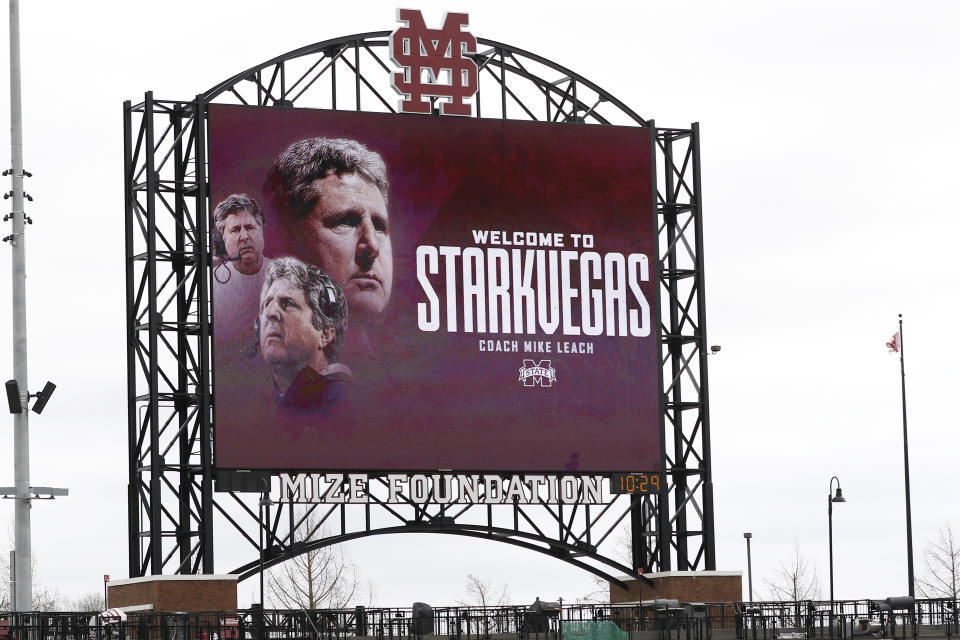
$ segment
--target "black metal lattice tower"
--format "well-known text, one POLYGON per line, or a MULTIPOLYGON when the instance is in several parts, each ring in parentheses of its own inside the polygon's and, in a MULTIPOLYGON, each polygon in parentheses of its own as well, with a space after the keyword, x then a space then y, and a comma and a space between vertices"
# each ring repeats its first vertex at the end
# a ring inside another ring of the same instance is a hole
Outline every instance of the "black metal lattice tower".
MULTIPOLYGON (((502 541, 555 557, 617 582, 615 572, 715 569, 708 401, 698 126, 680 129, 659 128, 586 79, 537 55, 492 40, 478 39, 479 92, 475 98, 475 116, 554 122, 557 126, 610 124, 648 127, 654 135, 651 151, 657 184, 659 294, 664 486, 657 496, 615 497, 606 505, 458 505, 423 503, 313 506, 314 517, 328 529, 322 539, 298 542, 292 534, 298 524, 290 507, 269 510, 263 521, 249 494, 214 493, 211 331, 206 143, 206 106, 213 102, 283 108, 310 108, 394 112, 398 101, 389 86, 388 32, 373 32, 326 41, 293 51, 237 75, 189 101, 157 100, 149 92, 139 104, 124 103, 124 175, 126 246, 129 477, 128 494, 129 575, 214 573, 214 517, 258 552, 257 528, 263 528, 267 541, 267 567, 310 548, 371 535, 426 531, 502 541), (627 522, 630 526, 634 566, 602 553, 598 547, 627 522)), ((256 560, 234 569, 243 578, 258 572, 256 560)))

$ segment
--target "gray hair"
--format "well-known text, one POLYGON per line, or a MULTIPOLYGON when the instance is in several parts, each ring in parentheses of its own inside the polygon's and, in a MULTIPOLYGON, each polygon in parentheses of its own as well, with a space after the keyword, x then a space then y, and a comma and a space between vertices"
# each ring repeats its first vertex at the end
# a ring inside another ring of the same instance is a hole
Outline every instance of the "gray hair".
POLYGON ((227 216, 238 214, 243 211, 248 211, 257 221, 261 227, 265 224, 264 216, 255 200, 254 200, 246 194, 232 194, 217 204, 213 214, 213 219, 217 233, 222 237, 225 229, 227 216))
MULTIPOLYGON (((347 303, 341 288, 333 279, 314 266, 292 257, 280 257, 269 264, 260 297, 260 308, 262 312, 262 303, 264 295, 277 280, 286 280, 301 290, 312 311, 312 324, 317 330, 324 331, 329 329, 334 331, 334 339, 323 349, 329 363, 336 362, 343 344, 347 327, 347 303)), ((258 342, 260 335, 260 321, 258 312, 256 327, 258 342)))
POLYGON ((330 170, 339 175, 354 172, 373 183, 387 202, 389 185, 386 173, 386 166, 381 156, 357 141, 346 139, 333 139, 319 137, 300 141, 290 146, 275 159, 267 175, 264 191, 274 208, 279 213, 299 218, 305 216, 313 207, 320 195, 313 182, 324 177, 330 170))

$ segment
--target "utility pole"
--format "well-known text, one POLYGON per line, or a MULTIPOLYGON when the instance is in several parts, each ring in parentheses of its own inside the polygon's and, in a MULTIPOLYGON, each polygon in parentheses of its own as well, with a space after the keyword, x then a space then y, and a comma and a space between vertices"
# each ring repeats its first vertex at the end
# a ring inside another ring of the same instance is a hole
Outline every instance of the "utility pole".
MULTIPOLYGON (((26 304, 24 184, 22 126, 20 46, 19 17, 19 0, 9 0, 10 46, 11 158, 12 235, 6 237, 12 249, 12 311, 14 378, 19 388, 24 409, 28 406, 29 396, 28 388, 26 304)), ((23 410, 14 414, 15 544, 15 611, 28 611, 32 609, 31 517, 31 504, 29 462, 29 411, 23 410)))
POLYGON ((2 238, 12 248, 12 324, 14 379, 6 381, 5 388, 10 412, 14 417, 14 487, 0 487, 0 497, 15 499, 15 545, 12 555, 11 590, 13 610, 23 612, 33 609, 32 588, 31 510, 33 499, 52 499, 69 494, 67 488, 31 487, 29 468, 29 409, 38 414, 42 412, 57 385, 48 381, 42 391, 30 394, 28 384, 27 357, 25 225, 32 222, 24 210, 24 200, 33 200, 24 191, 23 178, 32 175, 23 169, 19 15, 19 0, 9 0, 10 36, 11 155, 13 167, 3 171, 2 176, 10 175, 12 189, 3 199, 12 199, 12 211, 3 220, 12 220, 12 233, 2 238), (37 398, 31 408, 30 398, 37 398))

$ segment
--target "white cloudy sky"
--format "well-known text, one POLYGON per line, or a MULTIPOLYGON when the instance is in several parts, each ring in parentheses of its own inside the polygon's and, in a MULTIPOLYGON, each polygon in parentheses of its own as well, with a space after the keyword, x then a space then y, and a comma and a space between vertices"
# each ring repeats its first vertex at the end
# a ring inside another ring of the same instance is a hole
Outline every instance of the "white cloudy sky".
MULTIPOLYGON (((883 346, 896 329, 897 312, 905 314, 915 543, 919 568, 921 547, 947 521, 960 528, 957 476, 960 431, 954 403, 960 381, 960 348, 955 337, 960 301, 954 243, 960 232, 956 200, 960 49, 956 35, 960 6, 951 2, 606 2, 576 3, 460 2, 454 5, 424 0, 410 4, 437 20, 444 9, 469 11, 472 33, 532 51, 583 74, 662 127, 701 122, 705 248, 710 342, 724 347, 710 362, 718 569, 745 569, 743 531, 752 531, 756 590, 797 543, 827 577, 827 526, 824 500, 831 475, 838 475, 849 501, 835 512, 836 591, 839 598, 882 597, 906 592, 899 363, 883 346)), ((60 2, 22 2, 25 167, 32 172, 28 261, 29 336, 31 387, 53 379, 60 387, 44 414, 31 420, 32 484, 70 487, 70 498, 37 504, 32 513, 40 581, 70 596, 101 589, 101 575, 126 576, 126 461, 121 103, 152 89, 159 98, 187 99, 235 73, 294 48, 337 36, 393 28, 396 2, 60 2)), ((579 595, 589 589, 589 576, 556 560, 528 556, 504 545, 460 542, 439 536, 409 536, 352 542, 345 549, 375 586, 381 604, 450 603, 462 596, 468 572, 508 585, 516 601, 579 595)), ((12 428, 0 429, 0 484, 12 485, 12 428)), ((10 300, 8 248, 0 259, 0 301, 10 300)), ((12 530, 13 502, 0 504, 0 525, 12 530)), ((221 552, 217 570, 231 570, 238 560, 221 552)), ((10 313, 0 313, 0 335, 10 335, 10 313)), ((11 363, 9 341, 0 341, 0 362, 11 363)), ((240 604, 250 601, 255 586, 243 583, 240 604)), ((8 118, 7 83, 1 83, 3 118, 8 118)), ((5 126, 0 146, 10 148, 5 126)))

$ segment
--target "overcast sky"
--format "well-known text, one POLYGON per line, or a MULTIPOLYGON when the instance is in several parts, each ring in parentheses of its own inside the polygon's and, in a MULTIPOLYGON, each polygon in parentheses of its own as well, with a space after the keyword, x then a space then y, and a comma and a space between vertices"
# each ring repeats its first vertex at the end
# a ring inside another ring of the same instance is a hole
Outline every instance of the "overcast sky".
MULTIPOLYGON (((837 598, 887 597, 907 592, 899 363, 885 347, 904 313, 915 551, 919 573, 924 545, 948 521, 960 530, 957 467, 960 439, 955 401, 960 380, 960 347, 955 337, 960 301, 955 245, 960 229, 956 200, 960 49, 956 35, 960 6, 953 2, 498 2, 422 2, 409 4, 435 23, 445 10, 466 10, 472 33, 531 51, 584 75, 660 126, 701 124, 708 339, 724 349, 709 361, 718 570, 745 570, 744 530, 753 532, 754 588, 761 596, 778 563, 789 560, 795 543, 817 565, 827 594, 827 483, 837 474, 847 499, 834 513, 837 598)), ((31 416, 31 485, 70 487, 69 498, 34 504, 33 539, 40 582, 70 597, 102 589, 102 573, 126 578, 126 403, 121 106, 151 89, 159 99, 188 99, 244 69, 315 41, 394 27, 396 2, 58 2, 21 5, 25 165, 33 224, 27 237, 30 390, 52 379, 59 388, 42 416, 31 416)), ((591 589, 589 575, 558 561, 498 544, 417 535, 363 540, 344 545, 363 577, 373 582, 381 605, 448 604, 462 597, 467 573, 508 585, 515 601, 578 596, 591 589)), ((0 484, 12 486, 12 418, 0 432, 0 484)), ((10 309, 9 249, 4 244, 0 258, 0 308, 10 309)), ((218 549, 216 570, 226 572, 247 559, 218 549)), ((13 502, 0 504, 0 525, 12 531, 13 502)), ((10 342, 0 339, 0 360, 12 378, 10 342)), ((240 585, 241 606, 253 599, 254 580, 240 585)), ((8 84, 0 86, 3 120, 9 119, 8 84)), ((0 313, 0 336, 10 333, 10 313, 0 313)), ((10 149, 5 125, 0 147, 10 149)))

